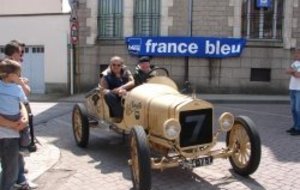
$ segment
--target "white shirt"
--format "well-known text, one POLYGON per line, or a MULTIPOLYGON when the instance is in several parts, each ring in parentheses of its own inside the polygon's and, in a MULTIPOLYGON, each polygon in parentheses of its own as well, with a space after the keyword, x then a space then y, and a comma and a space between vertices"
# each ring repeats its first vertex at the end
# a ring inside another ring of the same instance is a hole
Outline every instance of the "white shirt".
MULTIPOLYGON (((300 78, 297 78, 292 75, 291 76, 289 85, 289 89, 292 90, 299 90, 300 92, 300 78)), ((295 71, 300 72, 300 61, 296 60, 298 61, 294 61, 291 66, 295 71)))

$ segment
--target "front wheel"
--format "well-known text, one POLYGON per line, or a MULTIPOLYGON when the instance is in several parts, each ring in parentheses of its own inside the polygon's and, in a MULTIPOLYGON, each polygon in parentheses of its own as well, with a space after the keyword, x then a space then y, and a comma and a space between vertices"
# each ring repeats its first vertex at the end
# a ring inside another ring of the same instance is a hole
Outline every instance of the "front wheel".
POLYGON ((226 139, 227 145, 233 152, 229 159, 234 171, 239 174, 243 176, 247 176, 255 172, 259 165, 261 157, 261 143, 259 135, 255 128, 255 125, 251 119, 247 117, 243 116, 238 116, 235 120, 234 124, 231 130, 227 133, 227 137, 226 139))
POLYGON ((150 153, 149 146, 146 134, 144 129, 140 126, 135 126, 132 130, 130 136, 130 146, 131 166, 131 170, 133 186, 135 190, 150 190, 151 188, 151 170, 150 153))
POLYGON ((88 145, 89 137, 89 124, 87 111, 85 105, 81 103, 79 103, 74 106, 72 114, 72 124, 74 137, 76 142, 79 147, 85 147, 88 145))

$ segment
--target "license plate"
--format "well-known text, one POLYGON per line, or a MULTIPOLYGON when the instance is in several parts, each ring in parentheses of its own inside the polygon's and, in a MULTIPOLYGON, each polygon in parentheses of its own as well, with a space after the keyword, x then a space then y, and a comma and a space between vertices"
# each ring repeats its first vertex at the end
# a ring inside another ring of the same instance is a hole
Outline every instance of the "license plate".
POLYGON ((191 165, 192 163, 193 167, 197 167, 211 165, 213 162, 213 157, 211 156, 207 157, 203 157, 196 159, 191 160, 191 165))

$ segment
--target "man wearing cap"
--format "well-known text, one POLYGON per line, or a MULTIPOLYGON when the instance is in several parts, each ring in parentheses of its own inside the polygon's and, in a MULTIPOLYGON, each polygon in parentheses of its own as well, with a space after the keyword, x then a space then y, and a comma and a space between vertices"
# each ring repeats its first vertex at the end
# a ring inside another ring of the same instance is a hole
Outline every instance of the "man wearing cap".
POLYGON ((150 58, 146 56, 142 56, 144 57, 140 57, 139 60, 138 64, 135 69, 134 77, 135 85, 136 86, 140 85, 147 81, 147 79, 152 76, 149 76, 148 73, 155 67, 152 65, 150 65, 150 58))

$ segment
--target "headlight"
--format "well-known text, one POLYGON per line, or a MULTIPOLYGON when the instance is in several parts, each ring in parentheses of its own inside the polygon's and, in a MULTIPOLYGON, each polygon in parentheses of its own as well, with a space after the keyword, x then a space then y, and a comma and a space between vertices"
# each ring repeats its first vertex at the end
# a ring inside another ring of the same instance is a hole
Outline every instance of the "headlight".
POLYGON ((172 140, 176 139, 179 135, 181 130, 181 127, 179 122, 173 119, 168 119, 170 120, 165 121, 163 125, 164 129, 164 134, 167 139, 172 140))
POLYGON ((232 114, 228 112, 224 112, 219 118, 219 123, 221 130, 225 132, 229 131, 232 127, 234 123, 234 118, 233 114, 232 114))

